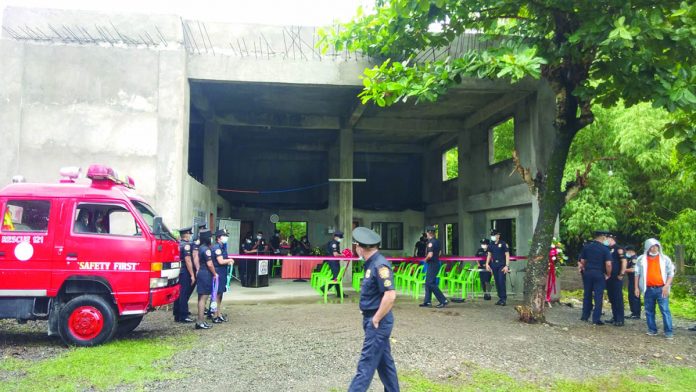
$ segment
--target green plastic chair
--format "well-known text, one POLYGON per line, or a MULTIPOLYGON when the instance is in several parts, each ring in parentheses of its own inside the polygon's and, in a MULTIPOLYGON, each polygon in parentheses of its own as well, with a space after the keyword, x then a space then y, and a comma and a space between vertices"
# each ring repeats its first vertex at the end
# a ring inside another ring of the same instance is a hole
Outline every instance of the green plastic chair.
POLYGON ((455 262, 452 266, 449 272, 446 273, 443 278, 440 279, 439 283, 439 287, 442 291, 446 291, 450 284, 452 280, 453 280, 457 277, 459 272, 461 271, 461 267, 462 263, 460 262, 455 262))
POLYGON ((438 286, 441 290, 443 286, 442 283, 443 279, 447 276, 447 270, 446 272, 447 265, 448 264, 443 262, 440 267, 440 268, 436 277, 438 284, 438 286))
POLYGON ((319 287, 320 287, 320 291, 323 287, 323 293, 324 303, 328 303, 328 293, 330 287, 338 285, 339 289, 341 303, 343 303, 343 299, 344 297, 343 292, 343 288, 342 283, 346 267, 342 266, 339 271, 336 281, 330 278, 333 276, 330 274, 326 277, 320 278, 321 280, 319 287))
MULTIPOLYGON (((406 278, 412 271, 417 266, 416 264, 408 263, 408 264, 404 266, 404 267, 398 275, 395 275, 394 280, 395 287, 403 292, 404 290, 404 286, 406 278)), ((407 263, 403 263, 401 264, 405 264, 407 263)))
POLYGON ((468 273, 470 272, 471 266, 470 264, 463 264, 461 271, 457 274, 455 278, 451 279, 448 286, 448 293, 451 297, 456 292, 457 286, 464 286, 468 273))
POLYGON ((276 271, 280 269, 282 273, 282 260, 275 260, 273 265, 271 269, 271 276, 273 277, 277 277, 276 271))
MULTIPOLYGON (((421 289, 425 286, 426 273, 424 271, 424 266, 420 266, 420 271, 411 284, 412 284, 412 295, 414 299, 419 298, 421 289)), ((442 264, 441 269, 442 272, 442 267, 446 267, 442 264)))
POLYGON ((394 283, 395 289, 398 289, 399 287, 397 283, 399 278, 403 276, 405 268, 406 268, 408 263, 404 262, 400 262, 394 270, 393 274, 394 278, 394 283))
POLYGON ((329 267, 327 263, 323 263, 321 268, 319 272, 312 272, 310 276, 310 286, 316 289, 317 289, 317 282, 319 278, 326 275, 327 271, 329 271, 329 267))
POLYGON ((405 293, 408 294, 412 292, 412 289, 415 284, 415 282, 422 278, 424 280, 426 275, 423 273, 424 265, 416 265, 416 267, 412 269, 412 273, 404 277, 404 283, 405 293))

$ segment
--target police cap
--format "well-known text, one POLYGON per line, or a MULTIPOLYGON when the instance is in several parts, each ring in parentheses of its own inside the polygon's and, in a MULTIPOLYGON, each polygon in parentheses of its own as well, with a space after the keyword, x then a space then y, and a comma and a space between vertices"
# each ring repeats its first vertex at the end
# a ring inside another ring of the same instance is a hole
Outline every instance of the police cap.
POLYGON ((500 233, 501 232, 495 229, 492 229, 490 232, 491 237, 492 236, 495 235, 499 235, 500 233))
POLYGON ((200 229, 204 229, 208 226, 207 225, 206 223, 201 223, 203 224, 198 224, 197 226, 200 231, 200 229))
POLYGON ((490 243, 489 239, 484 239, 486 238, 480 240, 480 244, 486 244, 486 245, 490 244, 490 243))
POLYGON ((611 233, 607 230, 596 230, 598 231, 594 231, 593 235, 596 237, 603 236, 609 236, 611 233))
POLYGON ((636 251, 636 248, 634 246, 630 245, 629 245, 625 247, 625 251, 636 251))
POLYGON ((184 227, 186 228, 182 228, 178 229, 178 232, 181 234, 179 235, 187 234, 191 234, 192 232, 192 227, 184 227))
POLYGON ((342 238, 344 237, 344 233, 342 231, 338 230, 337 230, 335 231, 334 231, 333 235, 336 237, 342 238))
POLYGON ((218 237, 224 236, 228 236, 227 231, 223 229, 220 229, 216 231, 215 236, 218 237))
POLYGON ((352 235, 354 241, 361 245, 370 246, 378 245, 381 241, 381 236, 374 231, 365 227, 358 227, 353 230, 352 235))
POLYGON ((436 230, 434 226, 427 226, 425 229, 426 232, 433 232, 433 234, 436 230))
POLYGON ((206 229, 203 229, 199 231, 199 239, 204 242, 211 239, 212 237, 212 233, 210 230, 206 229))

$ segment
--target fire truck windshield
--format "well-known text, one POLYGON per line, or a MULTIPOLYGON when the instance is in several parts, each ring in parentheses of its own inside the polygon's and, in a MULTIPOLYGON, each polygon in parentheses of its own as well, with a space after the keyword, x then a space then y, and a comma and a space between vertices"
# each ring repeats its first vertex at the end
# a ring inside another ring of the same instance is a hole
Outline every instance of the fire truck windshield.
MULTIPOLYGON (((152 208, 146 204, 142 202, 135 200, 131 200, 139 214, 145 221, 149 227, 151 232, 154 232, 153 226, 154 218, 156 214, 152 208)), ((169 230, 166 225, 162 224, 164 234, 171 239, 175 239, 169 230)))

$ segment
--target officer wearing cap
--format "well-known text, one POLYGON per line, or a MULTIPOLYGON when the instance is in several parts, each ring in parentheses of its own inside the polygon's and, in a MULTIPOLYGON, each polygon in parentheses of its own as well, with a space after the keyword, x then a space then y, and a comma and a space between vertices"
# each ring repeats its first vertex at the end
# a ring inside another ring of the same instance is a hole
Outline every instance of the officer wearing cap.
POLYGON ((486 263, 486 270, 492 273, 495 282, 497 294, 499 299, 496 305, 505 306, 507 297, 506 290, 506 275, 509 271, 510 256, 508 244, 500 239, 500 231, 493 229, 490 233, 490 240, 486 263))
POLYGON ((192 247, 190 242, 192 231, 192 227, 186 227, 178 230, 181 236, 179 245, 180 259, 181 266, 179 279, 180 287, 180 292, 179 297, 175 303, 174 308, 174 314, 175 322, 188 323, 195 321, 189 315, 188 306, 188 302, 193 290, 195 284, 196 278, 192 260, 192 247))
POLYGON ((641 311, 641 301, 640 296, 635 296, 635 290, 632 290, 635 283, 635 264, 637 257, 636 248, 630 245, 625 247, 625 254, 627 263, 626 268, 626 275, 628 279, 628 298, 631 314, 629 318, 632 319, 640 319, 641 311))
POLYGON ((439 288, 437 282, 437 275, 440 269, 440 260, 441 246, 439 240, 435 238, 435 228, 429 225, 426 229, 426 234, 428 241, 426 246, 427 252, 425 259, 427 266, 425 285, 425 293, 424 302, 418 306, 423 307, 428 307, 432 306, 431 303, 432 293, 440 303, 435 307, 440 308, 444 308, 449 302, 439 288))
MULTIPOLYGON (((333 239, 328 242, 326 250, 328 256, 339 257, 343 255, 340 252, 340 243, 344 236, 343 232, 336 230, 334 233, 333 239)), ((338 277, 340 270, 340 261, 337 259, 333 259, 331 260, 327 260, 325 261, 329 266, 332 273, 332 280, 336 281, 338 277)), ((333 285, 336 291, 337 296, 340 296, 340 292, 341 288, 339 285, 333 285)), ((346 297, 345 293, 343 297, 346 297)))
POLYGON ((213 254, 211 248, 212 233, 208 229, 204 229, 199 232, 200 247, 199 248, 199 258, 201 262, 201 267, 198 272, 197 277, 198 309, 198 315, 195 327, 197 329, 209 329, 212 327, 205 322, 205 307, 212 290, 212 285, 213 279, 219 279, 213 263, 213 254))
POLYGON ((581 321, 588 321, 592 311, 592 323, 596 325, 605 325, 601 320, 603 293, 606 286, 606 280, 611 275, 612 265, 612 256, 608 247, 609 243, 607 236, 609 233, 605 231, 596 231, 594 234, 594 240, 587 243, 583 248, 580 254, 580 258, 578 268, 582 275, 584 291, 581 321), (593 298, 594 300, 594 310, 593 307, 593 298))
POLYGON ((206 228, 206 224, 199 224, 195 227, 197 227, 197 233, 192 237, 193 241, 191 245, 192 259, 194 267, 194 273, 197 274, 200 269, 199 250, 200 242, 199 235, 200 231, 206 228))
POLYGON ((623 284, 623 279, 627 265, 624 249, 617 245, 615 235, 611 233, 607 236, 609 243, 609 247, 612 257, 612 268, 610 276, 606 283, 606 288, 612 312, 612 319, 605 322, 618 326, 624 326, 624 320, 623 284))
POLYGON ((226 316, 221 314, 221 305, 223 293, 226 292, 227 280, 229 273, 229 267, 234 264, 234 260, 228 257, 226 246, 229 238, 227 232, 221 229, 222 230, 217 230, 215 234, 216 242, 211 249, 213 257, 213 265, 218 277, 218 288, 216 301, 218 305, 216 312, 212 315, 213 323, 227 322, 228 320, 226 316))
POLYGON ((490 242, 489 240, 484 238, 480 240, 480 246, 475 255, 478 258, 483 258, 478 260, 479 268, 479 275, 481 284, 481 288, 484 293, 484 300, 491 300, 490 289, 491 291, 491 279, 492 275, 491 272, 486 269, 486 260, 488 253, 488 249, 490 242))
POLYGON ((363 316, 363 326, 365 337, 356 373, 349 387, 349 392, 362 392, 368 389, 375 373, 377 371, 386 391, 390 392, 399 391, 399 387, 396 368, 391 354, 390 337, 394 322, 394 318, 391 311, 396 297, 393 282, 393 273, 391 263, 380 254, 378 246, 381 241, 380 235, 366 227, 357 227, 352 233, 358 256, 365 261, 364 268, 364 278, 361 283, 359 307, 363 316))

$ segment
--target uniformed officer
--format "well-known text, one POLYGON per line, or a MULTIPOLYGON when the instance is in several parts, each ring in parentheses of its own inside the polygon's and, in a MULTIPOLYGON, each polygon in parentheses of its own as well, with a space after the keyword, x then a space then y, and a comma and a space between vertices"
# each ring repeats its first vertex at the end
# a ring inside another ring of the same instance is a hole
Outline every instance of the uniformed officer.
POLYGON ((634 288, 635 286, 635 264, 637 256, 636 249, 630 245, 625 248, 627 265, 626 270, 628 281, 628 298, 631 314, 630 319, 640 319, 641 311, 641 301, 640 296, 636 296, 634 288))
POLYGON ((505 306, 507 297, 506 290, 506 275, 510 270, 509 264, 510 262, 510 254, 508 244, 500 239, 500 231, 493 229, 490 233, 490 240, 486 263, 486 270, 492 273, 495 282, 497 294, 499 298, 495 305, 505 306))
POLYGON ((437 282, 437 275, 440 269, 441 263, 439 259, 441 251, 441 246, 439 240, 435 238, 435 228, 429 225, 426 229, 426 234, 428 241, 426 247, 426 251, 425 262, 427 263, 427 267, 425 284, 425 293, 424 302, 418 306, 423 307, 432 307, 431 303, 432 293, 440 303, 435 307, 440 308, 446 307, 449 302, 439 288, 437 282))
POLYGON ((198 310, 197 321, 195 327, 197 329, 209 329, 212 327, 205 322, 205 307, 212 290, 212 283, 213 279, 219 279, 213 263, 213 254, 211 248, 212 233, 206 229, 200 231, 198 236, 200 241, 199 254, 199 258, 201 262, 201 267, 197 275, 198 310))
POLYGON ((596 325, 605 325, 601 320, 603 293, 606 286, 606 280, 610 277, 612 269, 612 256, 608 247, 609 243, 607 236, 609 233, 605 231, 596 231, 594 234, 594 241, 588 242, 583 248, 580 254, 580 258, 578 268, 582 275, 584 289, 583 304, 581 320, 588 321, 592 311, 592 323, 596 325), (594 300, 594 310, 593 307, 593 298, 594 300))
POLYGON ((623 279, 627 265, 627 261, 624 253, 624 249, 617 245, 615 235, 610 233, 608 236, 609 247, 612 257, 612 267, 611 274, 606 283, 606 288, 609 301, 611 305, 612 315, 612 319, 604 322, 618 326, 624 326, 624 312, 623 289, 623 279))
POLYGON ((229 267, 234 264, 234 260, 228 257, 226 246, 224 246, 228 241, 228 236, 226 230, 218 230, 215 234, 216 242, 211 249, 213 256, 213 264, 218 278, 218 287, 216 300, 218 305, 216 312, 212 315, 213 323, 219 323, 228 321, 227 317, 221 313, 221 306, 223 293, 226 292, 227 280, 229 273, 229 267))
POLYGON ((196 277, 192 259, 192 252, 191 237, 193 229, 189 227, 178 229, 181 237, 179 245, 181 269, 179 278, 180 288, 180 293, 174 307, 174 312, 175 322, 188 323, 195 321, 189 315, 188 302, 194 288, 196 277))
MULTIPOLYGON (((340 244, 345 234, 341 231, 337 230, 334 233, 333 239, 327 243, 326 252, 328 256, 338 257, 342 256, 340 249, 340 244)), ((324 261, 329 265, 332 275, 332 280, 335 281, 337 280, 340 269, 340 260, 336 259, 332 259, 324 261)), ((340 296, 340 292, 341 288, 339 285, 333 285, 336 291, 337 296, 340 296)))
POLYGON ((414 247, 414 257, 424 258, 426 255, 427 242, 427 238, 426 233, 422 233, 421 237, 419 239, 416 243, 414 247))
POLYGON ((257 255, 261 255, 266 254, 268 246, 263 236, 263 232, 258 230, 257 234, 253 249, 255 250, 257 255))
POLYGON ((476 253, 476 257, 483 258, 483 259, 478 261, 479 267, 479 275, 481 284, 481 288, 484 293, 484 300, 491 300, 490 289, 491 291, 491 279, 492 275, 491 272, 486 269, 486 260, 488 253, 488 249, 490 242, 489 240, 484 238, 480 240, 480 246, 476 253))
POLYGON ((361 259, 365 260, 364 269, 364 278, 361 283, 359 307, 363 316, 363 326, 365 337, 356 373, 349 387, 349 392, 360 392, 367 391, 373 378, 375 371, 377 371, 386 392, 394 392, 400 390, 395 366, 390 347, 390 336, 395 321, 391 310, 393 306, 396 296, 394 289, 392 265, 379 252, 378 246, 381 241, 380 235, 366 227, 358 227, 353 230, 352 235, 356 245, 356 252, 361 259))

